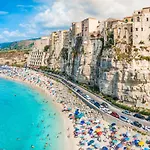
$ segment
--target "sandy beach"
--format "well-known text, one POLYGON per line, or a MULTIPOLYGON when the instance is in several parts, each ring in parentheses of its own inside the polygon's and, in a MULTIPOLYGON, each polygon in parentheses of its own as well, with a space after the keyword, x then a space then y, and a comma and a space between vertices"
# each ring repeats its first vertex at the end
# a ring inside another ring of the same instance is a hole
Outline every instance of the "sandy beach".
POLYGON ((126 150, 124 149, 133 150, 149 150, 150 143, 149 145, 148 143, 150 140, 148 136, 139 134, 135 131, 128 127, 120 127, 115 124, 110 124, 103 119, 103 118, 97 111, 90 108, 80 99, 66 87, 62 84, 45 76, 41 73, 36 72, 28 69, 11 68, 11 70, 4 70, 0 72, 0 77, 6 78, 10 80, 13 80, 27 84, 41 93, 46 95, 48 100, 53 102, 55 108, 57 109, 61 116, 63 121, 63 126, 62 124, 63 130, 62 137, 64 145, 62 149, 67 150, 92 150, 96 149, 103 150, 126 150))
MULTIPOLYGON (((0 74, 0 77, 3 78, 17 82, 29 85, 32 88, 38 91, 39 91, 40 94, 45 95, 48 101, 52 101, 53 104, 57 111, 60 115, 62 119, 63 123, 62 126, 63 130, 62 130, 63 132, 61 137, 60 137, 63 141, 62 150, 77 150, 78 148, 77 143, 78 145, 79 140, 78 139, 74 139, 73 132, 74 130, 72 122, 69 121, 68 116, 67 114, 63 113, 62 112, 63 106, 61 104, 57 103, 56 102, 56 98, 50 94, 48 90, 42 87, 41 89, 41 87, 34 84, 31 84, 31 82, 26 81, 19 78, 14 78, 0 74), (68 139, 68 135, 70 135, 70 136, 68 139), (69 127, 69 132, 68 130, 69 127)), ((53 80, 53 82, 57 82, 55 81, 53 80)), ((64 88, 63 86, 62 89, 64 88)))

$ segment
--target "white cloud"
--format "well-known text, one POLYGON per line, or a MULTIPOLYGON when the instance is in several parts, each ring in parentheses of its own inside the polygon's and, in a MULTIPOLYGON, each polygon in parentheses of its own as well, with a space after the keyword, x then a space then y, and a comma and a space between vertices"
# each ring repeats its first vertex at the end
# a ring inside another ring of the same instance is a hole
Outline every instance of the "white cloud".
POLYGON ((0 35, 0 43, 4 42, 8 42, 8 39, 6 38, 2 35, 0 35))
MULTIPOLYGON (((50 8, 44 9, 35 16, 35 23, 44 28, 57 28, 65 26, 70 26, 71 22, 83 20, 85 18, 90 17, 94 17, 98 19, 116 18, 122 18, 126 16, 131 15, 133 14, 134 10, 139 9, 143 7, 150 6, 150 1, 148 0, 121 0, 73 0, 75 1, 69 0, 55 0, 55 1, 51 6, 48 1, 47 4, 50 8)), ((43 0, 44 4, 46 0, 43 0)))
POLYGON ((24 8, 34 8, 34 6, 32 5, 17 5, 17 7, 24 8))
POLYGON ((2 32, 2 35, 6 37, 26 37, 26 34, 25 33, 21 33, 21 32, 17 30, 13 31, 11 31, 6 30, 2 32))
POLYGON ((9 13, 5 11, 0 11, 0 15, 7 15, 9 13))
MULTIPOLYGON (((9 37, 14 37, 14 39, 16 35, 16 39, 24 37, 25 39, 28 35, 28 37, 37 36, 42 34, 47 35, 52 31, 70 27, 72 22, 80 21, 88 17, 94 17, 100 20, 103 20, 109 18, 122 18, 126 16, 129 16, 133 14, 134 10, 143 9, 141 8, 150 6, 150 0, 73 0, 34 0, 32 1, 37 2, 38 7, 37 5, 36 7, 31 5, 17 5, 17 7, 23 10, 29 9, 33 8, 35 12, 36 10, 36 15, 30 15, 29 20, 25 20, 24 24, 23 22, 18 25, 24 30, 24 33, 18 31, 18 30, 14 31, 4 30, 4 32, 2 36, 9 37)), ((7 14, 7 12, 0 11, 0 14, 7 14)))

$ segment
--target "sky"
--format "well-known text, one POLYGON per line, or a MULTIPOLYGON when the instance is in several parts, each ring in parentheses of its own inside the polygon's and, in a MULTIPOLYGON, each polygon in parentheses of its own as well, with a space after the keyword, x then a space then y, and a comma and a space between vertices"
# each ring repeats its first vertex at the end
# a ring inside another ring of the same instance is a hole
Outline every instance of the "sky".
POLYGON ((120 19, 126 16, 130 16, 133 14, 134 10, 138 10, 144 7, 150 7, 150 0, 1 0, 0 3, 0 43, 28 39, 48 35, 54 31, 60 30, 67 29, 71 26, 71 22, 75 22, 80 21, 88 17, 92 17, 96 18, 100 20, 104 20, 108 18, 116 18, 120 19))

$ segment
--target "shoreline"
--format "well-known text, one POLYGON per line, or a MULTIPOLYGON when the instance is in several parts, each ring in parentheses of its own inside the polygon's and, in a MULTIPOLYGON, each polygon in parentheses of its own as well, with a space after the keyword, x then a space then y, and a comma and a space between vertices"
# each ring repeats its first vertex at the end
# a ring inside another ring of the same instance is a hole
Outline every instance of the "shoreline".
MULTIPOLYGON (((48 90, 42 88, 37 85, 33 84, 29 83, 31 82, 24 81, 18 78, 12 78, 8 76, 2 76, 0 73, 0 78, 7 79, 5 80, 10 80, 16 82, 27 85, 34 90, 38 91, 41 95, 46 97, 47 99, 48 97, 48 101, 52 101, 51 102, 55 108, 61 118, 61 120, 63 123, 63 133, 61 137, 60 138, 60 139, 64 140, 60 142, 63 143, 64 147, 62 148, 61 146, 62 150, 78 150, 78 146, 77 145, 79 141, 74 139, 72 132, 73 134, 74 129, 73 128, 73 124, 69 121, 68 116, 67 114, 62 113, 62 109, 63 109, 62 105, 61 105, 55 101, 55 99, 48 91, 48 90), (64 135, 67 135, 70 134, 71 135, 70 138, 66 138, 68 137, 64 135), (68 132, 68 127, 69 129, 69 133, 68 132)), ((57 82, 53 80, 54 79, 50 79, 52 80, 55 82, 57 82)), ((48 105, 50 105, 49 102, 48 105)))
MULTIPOLYGON (((124 125, 120 126, 117 124, 111 125, 115 123, 108 123, 98 111, 89 107, 67 87, 61 83, 56 80, 50 78, 41 73, 29 69, 21 68, 17 68, 11 67, 11 70, 4 70, 0 72, 0 76, 2 75, 4 78, 24 83, 37 90, 42 94, 47 96, 52 103, 62 119, 63 123, 63 140, 62 140, 64 147, 60 149, 69 150, 84 150, 91 149, 95 150, 95 147, 101 147, 101 148, 105 147, 109 148, 106 150, 119 150, 116 146, 128 147, 128 150, 141 150, 141 146, 134 145, 135 138, 138 132, 133 130, 133 129, 124 125), (95 143, 89 144, 91 141, 95 143), (79 116, 82 114, 81 119, 79 116), (125 137, 128 138, 127 142, 125 137), (76 112, 79 111, 76 116, 76 112)), ((150 138, 146 135, 138 134, 138 137, 136 137, 139 141, 144 141, 145 145, 150 147, 150 144, 146 143, 147 139, 150 143, 150 138)))

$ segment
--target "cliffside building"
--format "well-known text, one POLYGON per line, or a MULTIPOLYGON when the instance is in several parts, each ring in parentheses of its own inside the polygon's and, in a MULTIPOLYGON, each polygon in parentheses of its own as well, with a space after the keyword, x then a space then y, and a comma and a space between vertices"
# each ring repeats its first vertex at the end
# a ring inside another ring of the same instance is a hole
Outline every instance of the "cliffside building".
POLYGON ((146 8, 141 9, 143 10, 136 11, 134 12, 133 17, 133 45, 136 46, 145 45, 143 46, 149 47, 150 45, 150 7, 146 7, 146 8))
POLYGON ((47 53, 45 52, 44 51, 45 46, 49 45, 50 37, 48 36, 43 36, 45 37, 41 37, 41 39, 35 41, 34 44, 33 50, 30 52, 29 57, 27 63, 27 64, 29 67, 33 67, 46 66, 47 65, 47 61, 48 57, 47 53))
POLYGON ((134 16, 129 17, 125 17, 122 21, 118 22, 114 28, 114 36, 115 42, 118 41, 123 42, 125 44, 129 44, 138 48, 142 47, 140 46, 150 47, 150 7, 146 7, 141 10, 135 11, 133 15, 134 16))
POLYGON ((86 44, 89 42, 90 38, 90 34, 94 32, 95 31, 97 31, 97 28, 99 24, 99 21, 97 19, 93 18, 88 18, 82 21, 82 33, 83 43, 86 44))
POLYGON ((62 31, 58 31, 54 32, 49 36, 51 37, 50 40, 50 48, 49 52, 50 56, 48 62, 49 69, 50 68, 56 70, 60 70, 60 67, 61 63, 60 65, 61 61, 60 63, 61 57, 61 52, 63 48, 64 47, 68 47, 69 39, 69 35, 68 30, 64 30, 62 31))

